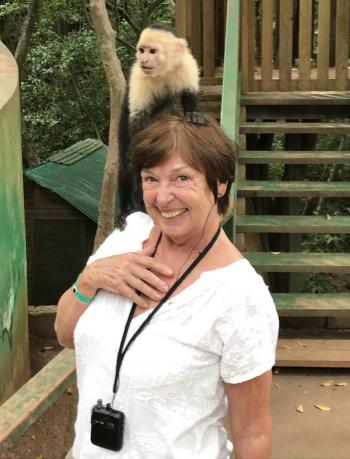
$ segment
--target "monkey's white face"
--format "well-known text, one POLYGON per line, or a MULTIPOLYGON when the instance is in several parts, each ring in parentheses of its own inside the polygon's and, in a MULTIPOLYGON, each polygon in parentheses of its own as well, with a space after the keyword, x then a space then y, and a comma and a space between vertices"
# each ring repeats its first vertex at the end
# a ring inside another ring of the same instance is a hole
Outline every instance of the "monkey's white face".
POLYGON ((181 244, 192 244, 200 238, 204 230, 210 232, 216 229, 220 221, 213 195, 207 183, 205 175, 185 162, 180 154, 175 152, 162 163, 149 169, 145 169, 141 172, 144 202, 147 212, 160 227, 164 235, 170 238, 173 242, 181 244))
POLYGON ((162 67, 161 49, 159 45, 150 43, 146 46, 138 46, 136 56, 141 69, 146 75, 155 76, 161 73, 162 67))

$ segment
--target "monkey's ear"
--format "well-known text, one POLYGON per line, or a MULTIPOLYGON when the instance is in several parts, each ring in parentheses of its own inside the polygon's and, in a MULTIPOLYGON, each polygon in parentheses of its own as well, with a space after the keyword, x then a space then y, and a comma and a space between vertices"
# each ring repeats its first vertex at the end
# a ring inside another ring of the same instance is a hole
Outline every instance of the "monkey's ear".
POLYGON ((178 51, 182 51, 186 49, 188 47, 188 43, 187 43, 186 39, 182 38, 177 38, 177 49, 178 51))

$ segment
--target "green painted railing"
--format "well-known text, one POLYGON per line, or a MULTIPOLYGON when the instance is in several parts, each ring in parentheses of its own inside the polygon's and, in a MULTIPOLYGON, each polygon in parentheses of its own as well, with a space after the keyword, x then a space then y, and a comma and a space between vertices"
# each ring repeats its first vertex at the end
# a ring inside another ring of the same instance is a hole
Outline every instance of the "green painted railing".
MULTIPOLYGON (((221 125, 226 133, 234 143, 239 144, 240 103, 240 75, 239 60, 240 38, 240 0, 228 0, 227 7, 227 14, 224 61, 223 82, 221 109, 221 125)), ((231 215, 225 226, 225 230, 232 238, 235 242, 236 230, 236 209, 237 187, 237 166, 236 169, 236 176, 231 191, 231 198, 234 204, 234 207, 231 215)))
POLYGON ((53 359, 39 372, 25 384, 11 397, 0 407, 0 459, 7 448, 12 445, 27 428, 36 421, 39 417, 65 390, 70 385, 75 381, 75 360, 74 351, 66 349, 61 352, 53 359))

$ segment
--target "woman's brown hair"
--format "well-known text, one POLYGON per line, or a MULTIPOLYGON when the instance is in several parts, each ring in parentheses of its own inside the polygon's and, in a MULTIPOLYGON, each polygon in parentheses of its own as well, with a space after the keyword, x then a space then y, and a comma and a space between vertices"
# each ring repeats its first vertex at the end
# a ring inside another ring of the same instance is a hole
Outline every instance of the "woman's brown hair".
POLYGON ((230 188, 235 176, 235 147, 222 130, 215 120, 205 116, 205 125, 197 125, 183 118, 175 116, 167 116, 159 119, 138 133, 134 138, 129 148, 129 161, 139 174, 142 169, 153 167, 161 163, 174 152, 178 152, 190 166, 204 173, 209 187, 213 193, 214 197, 217 202, 219 213, 224 215, 229 208, 229 203, 230 188), (225 194, 218 197, 217 183, 227 183, 225 194))

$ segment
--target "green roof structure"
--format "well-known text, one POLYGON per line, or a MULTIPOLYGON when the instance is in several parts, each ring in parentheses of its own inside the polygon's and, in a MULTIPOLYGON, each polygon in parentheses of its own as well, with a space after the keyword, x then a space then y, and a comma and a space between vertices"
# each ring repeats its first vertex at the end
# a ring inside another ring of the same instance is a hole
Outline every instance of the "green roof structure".
POLYGON ((104 167, 107 154, 107 148, 101 141, 93 139, 87 139, 76 143, 68 148, 52 155, 42 164, 26 169, 24 172, 26 176, 41 186, 50 190, 60 196, 95 222, 98 220, 99 203, 101 187, 103 179, 104 167))

